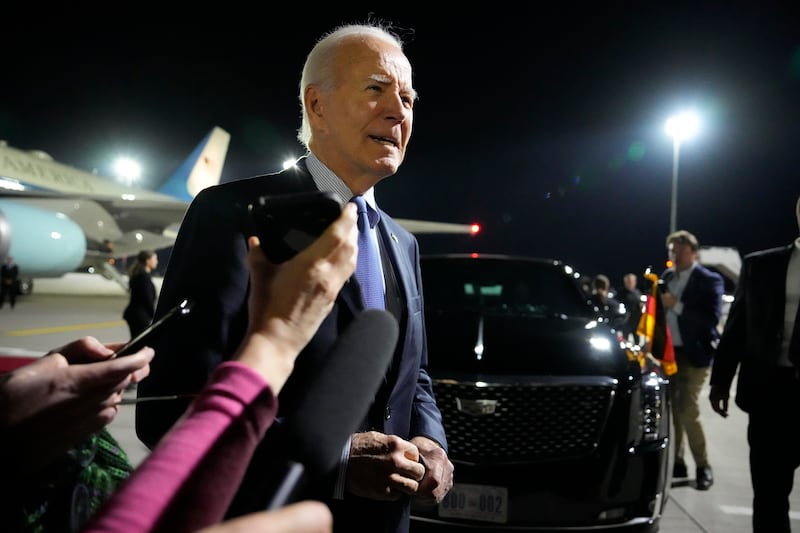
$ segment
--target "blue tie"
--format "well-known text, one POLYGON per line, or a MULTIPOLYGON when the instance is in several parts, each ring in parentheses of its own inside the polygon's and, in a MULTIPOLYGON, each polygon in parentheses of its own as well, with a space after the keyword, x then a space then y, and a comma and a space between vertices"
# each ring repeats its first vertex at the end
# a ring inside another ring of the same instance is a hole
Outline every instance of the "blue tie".
POLYGON ((358 255, 355 275, 360 284, 366 309, 372 308, 385 309, 382 272, 378 255, 378 250, 370 236, 371 227, 369 215, 373 214, 376 223, 378 216, 377 212, 369 213, 366 202, 362 196, 355 196, 351 201, 357 205, 358 218, 357 222, 359 231, 358 242, 358 255))

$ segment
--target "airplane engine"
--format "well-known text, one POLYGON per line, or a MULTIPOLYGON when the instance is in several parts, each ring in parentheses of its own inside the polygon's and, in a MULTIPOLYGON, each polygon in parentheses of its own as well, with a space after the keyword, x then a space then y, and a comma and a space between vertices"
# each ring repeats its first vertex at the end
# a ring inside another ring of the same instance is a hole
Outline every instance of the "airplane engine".
POLYGON ((20 276, 25 278, 44 277, 58 277, 79 268, 86 254, 86 238, 80 226, 63 214, 45 210, 9 200, 0 200, 0 257, 11 255, 19 266, 20 276))

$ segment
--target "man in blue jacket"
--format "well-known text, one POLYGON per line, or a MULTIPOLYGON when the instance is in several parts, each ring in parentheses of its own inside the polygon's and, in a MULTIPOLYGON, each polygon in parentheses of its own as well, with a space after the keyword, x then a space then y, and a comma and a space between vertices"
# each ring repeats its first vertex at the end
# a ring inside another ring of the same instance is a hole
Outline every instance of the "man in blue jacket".
POLYGON ((700 418, 699 397, 704 384, 710 373, 714 354, 719 340, 718 324, 722 314, 722 298, 724 283, 721 275, 702 266, 698 261, 699 244, 696 236, 685 230, 679 230, 667 235, 666 243, 673 265, 661 275, 662 299, 674 347, 677 371, 670 379, 674 428, 675 455, 673 477, 678 478, 689 477, 684 455, 685 439, 688 443, 696 468, 696 489, 708 490, 713 483, 713 474, 708 457, 705 434, 700 418))

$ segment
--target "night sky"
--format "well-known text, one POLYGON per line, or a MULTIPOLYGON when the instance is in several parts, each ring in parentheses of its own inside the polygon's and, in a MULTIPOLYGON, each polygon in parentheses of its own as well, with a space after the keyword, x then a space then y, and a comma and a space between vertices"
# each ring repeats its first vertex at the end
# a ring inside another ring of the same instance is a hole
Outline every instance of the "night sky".
POLYGON ((392 22, 405 41, 420 98, 415 107, 414 132, 401 171, 376 186, 378 203, 393 216, 482 224, 479 236, 420 236, 422 252, 468 251, 510 253, 564 259, 588 275, 604 272, 618 288, 625 271, 640 273, 650 264, 660 271, 666 258, 664 239, 669 230, 673 145, 663 126, 670 113, 692 107, 704 118, 701 134, 680 147, 677 226, 695 233, 702 244, 736 247, 743 253, 788 243, 799 234, 793 208, 800 192, 800 22, 787 7, 746 7, 746 3, 703 3, 704 7, 649 7, 654 3, 634 2, 589 9, 573 3, 561 11, 545 11, 533 5, 501 9, 502 3, 467 12, 434 14, 415 8, 386 10, 285 7, 291 14, 266 14, 267 4, 237 11, 231 6, 196 9, 199 20, 168 20, 159 13, 84 16, 75 12, 3 22, 4 56, 0 73, 0 138, 21 149, 43 149, 59 161, 110 176, 113 157, 122 153, 138 158, 144 166, 143 185, 156 186, 172 172, 215 124, 232 133, 223 181, 278 170, 283 159, 303 154, 295 135, 299 122, 298 83, 304 57, 321 34, 341 23, 365 20, 368 14, 392 22))

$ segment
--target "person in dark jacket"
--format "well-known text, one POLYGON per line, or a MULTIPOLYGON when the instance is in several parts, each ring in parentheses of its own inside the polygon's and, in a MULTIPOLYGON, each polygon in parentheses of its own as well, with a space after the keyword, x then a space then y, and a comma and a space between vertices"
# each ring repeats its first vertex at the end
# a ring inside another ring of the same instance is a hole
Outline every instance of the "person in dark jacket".
POLYGON ((589 299, 596 312, 611 322, 616 327, 621 326, 625 318, 625 314, 621 313, 620 302, 615 298, 610 295, 611 288, 610 279, 605 274, 597 274, 592 280, 592 292, 589 299))
POLYGON ((696 468, 696 489, 707 490, 713 485, 713 474, 709 461, 704 430, 700 418, 699 395, 710 372, 714 354, 719 338, 718 325, 722 315, 722 298, 724 283, 721 275, 702 266, 698 261, 699 244, 696 236, 685 230, 679 230, 668 235, 666 242, 670 257, 674 264, 661 275, 662 289, 661 297, 674 348, 678 372, 669 378, 673 398, 672 407, 674 425, 675 451, 673 478, 689 477, 684 455, 685 439, 688 443, 696 468))
POLYGON ((15 309, 16 297, 19 290, 19 268, 12 256, 6 256, 5 260, 0 270, 0 308, 2 308, 7 298, 8 299, 11 309, 15 309))
POLYGON ((625 320, 621 328, 623 336, 626 340, 633 339, 638 341, 637 329, 640 321, 643 309, 642 295, 637 285, 638 278, 636 274, 632 273, 626 273, 623 278, 623 287, 618 294, 617 298, 625 307, 625 320))
POLYGON ((122 315, 129 327, 131 339, 142 332, 151 322, 154 315, 157 297, 156 289, 151 276, 158 264, 158 256, 153 250, 141 250, 129 271, 129 302, 122 315))
MULTIPOLYGON (((800 300, 800 237, 788 245, 754 252, 744 257, 734 299, 716 353, 710 380, 711 388, 709 397, 713 410, 725 418, 728 414, 730 390, 738 369, 735 403, 749 416, 747 435, 753 499, 753 533, 786 533, 790 531, 789 496, 792 491, 795 473, 800 461, 800 447, 792 436, 796 415, 800 410, 800 317, 798 311, 800 300)), ((795 208, 799 230, 800 226, 800 197, 795 208)))

